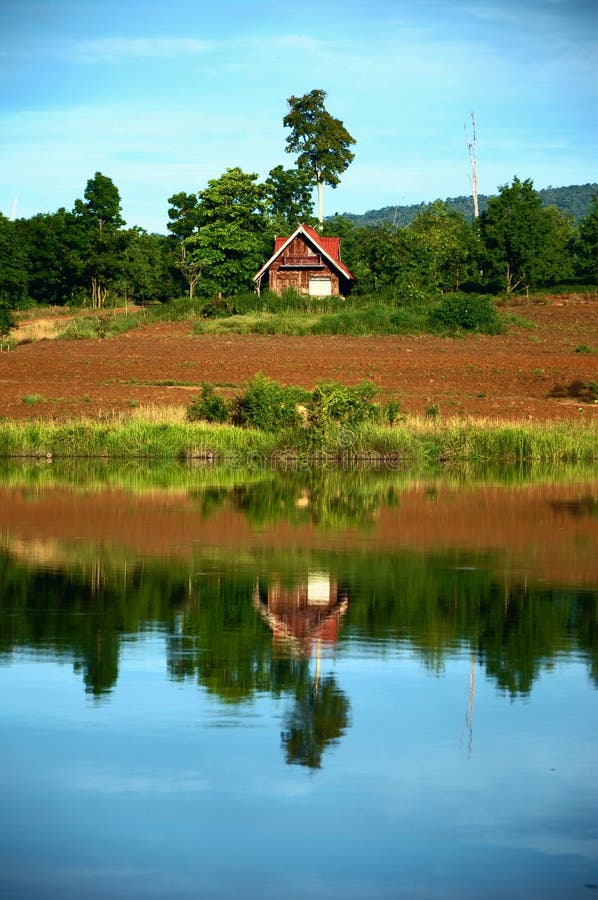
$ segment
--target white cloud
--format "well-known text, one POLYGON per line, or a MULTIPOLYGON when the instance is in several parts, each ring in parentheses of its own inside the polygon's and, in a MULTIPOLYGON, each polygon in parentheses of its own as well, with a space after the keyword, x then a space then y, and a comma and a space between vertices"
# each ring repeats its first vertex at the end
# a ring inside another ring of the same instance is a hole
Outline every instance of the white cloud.
POLYGON ((173 37, 169 38, 125 38, 113 37, 77 42, 71 49, 71 55, 77 62, 89 62, 93 63, 126 59, 157 58, 176 58, 181 56, 198 55, 203 54, 213 49, 215 45, 211 42, 190 38, 173 37))

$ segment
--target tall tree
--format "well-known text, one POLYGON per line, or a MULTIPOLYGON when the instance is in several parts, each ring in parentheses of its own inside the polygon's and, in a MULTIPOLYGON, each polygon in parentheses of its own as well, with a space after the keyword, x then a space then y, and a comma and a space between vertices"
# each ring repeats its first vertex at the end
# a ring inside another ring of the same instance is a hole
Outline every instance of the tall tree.
POLYGON ((312 180, 309 174, 299 169, 285 169, 280 165, 271 170, 265 182, 266 194, 266 209, 274 231, 278 234, 284 234, 292 232, 300 223, 313 224, 314 218, 312 192, 312 180))
POLYGON ((89 221, 100 233, 105 228, 109 230, 115 230, 125 225, 121 215, 121 202, 119 190, 110 178, 97 171, 93 178, 88 180, 84 194, 84 200, 79 199, 75 201, 74 211, 85 220, 89 221))
POLYGON ((291 96, 288 100, 290 110, 282 123, 292 131, 286 138, 286 152, 297 153, 297 165, 300 170, 307 172, 317 187, 318 197, 318 218, 321 229, 323 224, 323 210, 322 189, 323 183, 335 188, 340 183, 340 176, 354 159, 354 153, 348 148, 356 142, 344 126, 342 121, 330 115, 325 108, 324 102, 327 95, 324 90, 315 89, 301 97, 291 96))
POLYGON ((487 208, 480 218, 481 237, 485 246, 486 268, 491 276, 503 281, 506 294, 510 295, 516 291, 551 283, 568 274, 571 226, 555 208, 544 208, 530 178, 522 182, 515 176, 512 184, 500 186, 498 196, 489 199, 487 208))
POLYGON ((17 219, 15 224, 27 256, 28 278, 28 296, 37 303, 56 305, 63 305, 77 300, 87 287, 82 280, 84 261, 81 248, 82 238, 82 224, 76 215, 61 208, 54 213, 37 214, 29 219, 17 219))
POLYGON ((85 273, 90 285, 92 305, 95 309, 104 305, 112 282, 122 274, 122 256, 126 243, 126 236, 120 230, 125 223, 121 215, 121 204, 119 191, 110 178, 97 171, 93 178, 88 180, 83 200, 79 199, 75 200, 74 211, 79 225, 80 247, 85 273))
POLYGON ((219 178, 210 180, 206 188, 197 195, 179 193, 170 198, 169 229, 178 240, 178 265, 187 281, 191 298, 196 292, 205 296, 220 294, 227 296, 252 287, 252 277, 263 261, 270 247, 271 236, 266 215, 265 185, 257 183, 257 175, 243 172, 238 166, 226 170, 219 178))

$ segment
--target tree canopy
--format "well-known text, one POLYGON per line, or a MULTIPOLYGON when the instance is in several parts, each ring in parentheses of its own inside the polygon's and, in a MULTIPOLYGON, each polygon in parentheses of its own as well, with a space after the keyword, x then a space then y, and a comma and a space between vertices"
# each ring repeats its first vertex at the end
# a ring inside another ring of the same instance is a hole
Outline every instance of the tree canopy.
POLYGON ((567 267, 567 246, 573 234, 573 229, 554 207, 544 208, 531 180, 514 177, 512 184, 502 186, 497 197, 492 197, 480 219, 481 236, 485 247, 486 264, 491 275, 501 282, 507 295, 517 290, 540 286, 558 279, 559 275, 565 275, 567 267))
POLYGON ((323 90, 315 89, 300 97, 291 96, 288 100, 290 111, 284 118, 283 124, 291 130, 286 139, 287 152, 297 154, 297 169, 307 172, 317 186, 318 194, 318 217, 321 228, 323 222, 322 185, 326 184, 334 188, 340 183, 340 176, 354 159, 354 153, 348 148, 356 142, 344 126, 342 121, 330 115, 323 104, 327 95, 323 90))

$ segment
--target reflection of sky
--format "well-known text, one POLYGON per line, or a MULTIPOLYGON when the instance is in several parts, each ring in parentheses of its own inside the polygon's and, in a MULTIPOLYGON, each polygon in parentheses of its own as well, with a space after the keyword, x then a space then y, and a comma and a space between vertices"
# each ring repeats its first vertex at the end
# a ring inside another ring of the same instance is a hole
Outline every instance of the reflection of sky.
POLYGON ((416 897, 583 897, 586 883, 598 882, 598 789, 594 769, 598 735, 597 694, 582 663, 564 661, 539 677, 529 698, 511 701, 477 670, 471 754, 464 730, 469 680, 469 656, 447 658, 443 674, 433 674, 408 652, 382 657, 352 656, 349 647, 324 665, 351 702, 351 724, 338 744, 325 750, 321 771, 285 765, 280 736, 282 719, 291 699, 259 695, 250 703, 224 707, 191 682, 175 683, 167 680, 163 637, 151 634, 123 647, 118 683, 109 700, 98 704, 85 695, 80 678, 69 666, 19 657, 0 669, 2 712, 0 739, 0 895, 31 898, 194 897, 416 897))

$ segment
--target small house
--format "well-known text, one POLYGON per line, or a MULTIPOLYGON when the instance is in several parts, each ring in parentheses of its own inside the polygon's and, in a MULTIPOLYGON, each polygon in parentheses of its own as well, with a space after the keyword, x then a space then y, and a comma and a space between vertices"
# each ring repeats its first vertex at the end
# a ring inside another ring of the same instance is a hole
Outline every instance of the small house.
POLYGON ((340 258, 340 237, 323 237, 310 226, 300 224, 290 237, 275 237, 274 253, 253 278, 258 295, 265 288, 280 295, 286 289, 293 289, 299 293, 315 297, 336 296, 346 296, 355 278, 340 258))

